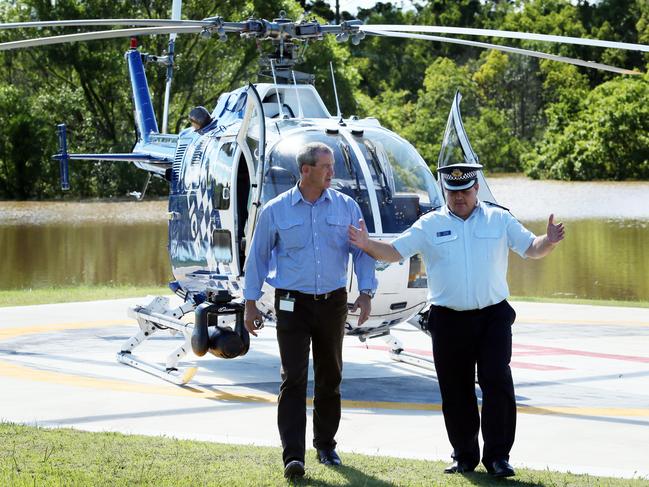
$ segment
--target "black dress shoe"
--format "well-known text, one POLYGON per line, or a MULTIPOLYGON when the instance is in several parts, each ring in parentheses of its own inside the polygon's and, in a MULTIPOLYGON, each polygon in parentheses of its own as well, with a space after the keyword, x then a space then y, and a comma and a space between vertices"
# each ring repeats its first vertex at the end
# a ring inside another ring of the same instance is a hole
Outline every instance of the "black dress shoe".
POLYGON ((489 463, 486 467, 489 474, 493 476, 498 478, 511 477, 515 475, 515 472, 513 468, 508 462, 509 461, 502 459, 504 460, 497 460, 489 463))
POLYGON ((342 462, 340 458, 334 449, 316 449, 317 453, 318 459, 321 464, 328 465, 338 466, 342 464, 342 462))
POLYGON ((444 469, 444 473, 449 474, 461 473, 474 472, 475 466, 468 463, 459 461, 456 461, 444 469))
POLYGON ((305 474, 304 462, 297 460, 292 460, 285 465, 284 472, 284 476, 288 479, 296 478, 299 477, 303 477, 305 474))

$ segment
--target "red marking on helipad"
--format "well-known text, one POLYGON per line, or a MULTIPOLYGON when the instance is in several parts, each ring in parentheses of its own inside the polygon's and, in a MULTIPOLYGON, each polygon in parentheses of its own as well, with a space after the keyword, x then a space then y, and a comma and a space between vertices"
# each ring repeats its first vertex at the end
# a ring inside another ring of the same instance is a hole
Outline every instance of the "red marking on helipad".
MULTIPOLYGON (((516 368, 547 371, 568 370, 573 370, 568 368, 543 364, 533 364, 521 362, 511 362, 510 366, 516 368)), ((357 345, 353 348, 365 348, 373 350, 382 350, 387 351, 391 350, 391 347, 383 345, 357 345)), ((432 357, 432 351, 424 349, 410 349, 410 348, 405 351, 415 354, 432 357)))
POLYGON ((568 355, 607 359, 641 363, 649 363, 649 357, 642 357, 638 356, 614 354, 595 352, 591 352, 579 350, 530 345, 524 344, 514 344, 513 348, 518 350, 514 353, 516 356, 525 355, 532 355, 536 356, 543 355, 568 355))

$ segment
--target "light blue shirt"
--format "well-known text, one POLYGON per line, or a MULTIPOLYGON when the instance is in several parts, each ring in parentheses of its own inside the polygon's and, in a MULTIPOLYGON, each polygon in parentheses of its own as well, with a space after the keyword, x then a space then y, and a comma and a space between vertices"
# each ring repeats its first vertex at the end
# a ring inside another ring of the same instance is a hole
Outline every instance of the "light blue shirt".
POLYGON ((348 242, 348 225, 358 226, 358 221, 362 216, 361 210, 355 201, 347 196, 329 188, 313 203, 306 201, 297 186, 271 200, 261 211, 245 267, 244 298, 250 300, 258 300, 263 294, 261 289, 265 279, 274 288, 298 291, 310 294, 323 294, 346 286, 347 280, 349 255, 351 252, 358 281, 358 289, 376 289, 375 260, 348 242))
POLYGON ((428 298, 433 304, 450 308, 458 311, 480 309, 500 302, 510 296, 507 283, 508 253, 510 248, 523 257, 536 236, 525 227, 507 211, 499 207, 481 202, 465 221, 451 213, 446 205, 423 216, 409 229, 391 242, 395 249, 405 258, 418 253, 422 255, 426 268, 429 293, 428 298))

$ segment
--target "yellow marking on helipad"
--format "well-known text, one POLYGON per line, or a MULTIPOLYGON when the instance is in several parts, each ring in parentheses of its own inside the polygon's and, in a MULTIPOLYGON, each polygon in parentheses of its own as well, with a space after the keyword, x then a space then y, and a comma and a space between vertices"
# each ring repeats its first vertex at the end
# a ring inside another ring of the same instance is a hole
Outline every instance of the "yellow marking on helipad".
MULTIPOLYGON (((275 404, 278 397, 271 394, 257 393, 253 394, 235 393, 211 389, 200 386, 177 386, 169 384, 149 384, 82 376, 73 374, 37 369, 0 360, 0 376, 84 388, 159 395, 189 397, 230 402, 249 402, 275 404)), ((578 407, 549 407, 517 406, 518 412, 524 414, 549 415, 568 415, 596 417, 649 417, 649 408, 600 408, 578 407)), ((98 320, 92 321, 0 329, 0 341, 23 335, 73 329, 84 329, 113 326, 134 325, 133 320, 98 320)), ((441 411, 441 405, 433 403, 412 403, 402 402, 343 400, 342 407, 349 409, 381 409, 398 410, 441 411)), ((312 399, 307 402, 312 406, 312 399)))
POLYGON ((67 323, 58 323, 45 325, 5 328, 0 328, 0 341, 24 335, 48 333, 56 331, 79 329, 83 329, 100 328, 112 326, 123 326, 128 325, 135 326, 137 323, 132 320, 97 320, 90 321, 67 323))
MULTIPOLYGON (((76 387, 125 392, 215 400, 226 402, 251 403, 261 403, 272 404, 276 403, 277 396, 270 394, 259 393, 251 394, 235 393, 210 389, 200 386, 188 386, 182 387, 169 384, 147 384, 108 379, 96 378, 36 369, 7 362, 0 360, 0 375, 13 378, 76 387)), ((524 414, 549 415, 563 415, 619 417, 649 417, 649 409, 635 408, 599 408, 577 407, 542 407, 518 406, 518 412, 524 414)), ((429 411, 441 411, 441 405, 432 403, 418 403, 374 401, 342 400, 342 407, 348 409, 379 409, 429 411)), ((307 402, 312 406, 312 399, 307 402)))
POLYGON ((138 393, 171 396, 191 397, 232 402, 261 402, 272 403, 276 402, 276 396, 268 394, 235 394, 228 392, 208 389, 198 386, 187 386, 183 387, 164 384, 148 384, 84 376, 66 373, 37 369, 0 360, 0 375, 13 378, 75 387, 138 393))

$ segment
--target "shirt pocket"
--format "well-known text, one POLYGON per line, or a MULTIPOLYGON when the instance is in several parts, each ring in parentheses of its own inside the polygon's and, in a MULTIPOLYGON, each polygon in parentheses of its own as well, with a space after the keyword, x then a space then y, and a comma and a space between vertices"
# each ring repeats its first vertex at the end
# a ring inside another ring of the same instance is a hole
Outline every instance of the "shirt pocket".
POLYGON ((498 257, 503 235, 503 229, 496 227, 488 227, 486 228, 476 228, 474 231, 474 235, 477 246, 475 250, 477 254, 487 259, 492 260, 498 257))
POLYGON ((297 220, 278 221, 277 225, 281 245, 280 247, 281 251, 286 252, 297 251, 305 247, 309 236, 305 228, 303 220, 295 219, 297 220))
POLYGON ((326 224, 323 230, 327 232, 327 238, 331 245, 337 248, 343 249, 348 247, 348 229, 349 223, 348 219, 340 216, 330 215, 325 218, 326 224))
POLYGON ((454 233, 446 235, 436 236, 432 238, 433 249, 438 259, 445 260, 449 260, 451 256, 451 252, 455 242, 458 238, 457 234, 454 233))

